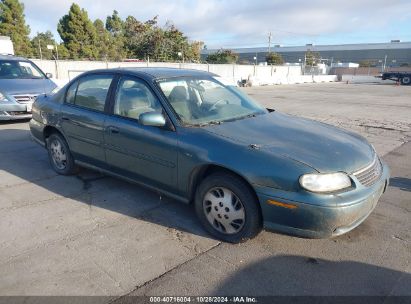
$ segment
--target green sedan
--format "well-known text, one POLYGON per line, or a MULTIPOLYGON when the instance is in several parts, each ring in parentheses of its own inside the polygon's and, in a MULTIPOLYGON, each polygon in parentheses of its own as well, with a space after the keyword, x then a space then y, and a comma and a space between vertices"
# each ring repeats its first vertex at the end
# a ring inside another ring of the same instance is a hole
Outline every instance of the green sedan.
POLYGON ((33 106, 30 127, 33 139, 48 149, 51 165, 57 173, 65 175, 74 174, 80 165, 145 186, 188 204, 193 204, 199 220, 207 231, 216 238, 229 242, 240 242, 256 236, 263 228, 288 234, 314 238, 332 237, 348 232, 363 222, 375 207, 389 180, 389 170, 370 144, 361 136, 329 125, 280 113, 260 106, 234 86, 226 85, 222 79, 211 73, 191 70, 156 68, 134 68, 90 71, 80 75, 55 94, 39 97, 33 106))

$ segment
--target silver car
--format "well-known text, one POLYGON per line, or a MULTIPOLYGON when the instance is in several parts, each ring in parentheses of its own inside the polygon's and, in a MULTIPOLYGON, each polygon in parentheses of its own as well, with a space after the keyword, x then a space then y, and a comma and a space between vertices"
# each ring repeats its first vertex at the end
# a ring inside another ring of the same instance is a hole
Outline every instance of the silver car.
POLYGON ((46 74, 37 66, 32 62, 24 58, 7 55, 0 55, 0 120, 8 120, 27 119, 31 118, 31 109, 34 101, 38 95, 48 93, 56 88, 56 84, 50 79, 53 76, 50 74, 46 74))

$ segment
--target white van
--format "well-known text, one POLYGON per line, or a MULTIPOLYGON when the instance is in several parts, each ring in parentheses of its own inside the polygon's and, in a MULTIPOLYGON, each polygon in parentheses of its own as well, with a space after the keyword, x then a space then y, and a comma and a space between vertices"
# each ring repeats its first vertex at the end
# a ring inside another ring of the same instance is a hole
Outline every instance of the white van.
POLYGON ((0 54, 9 55, 14 55, 14 49, 13 44, 9 36, 0 36, 0 54))

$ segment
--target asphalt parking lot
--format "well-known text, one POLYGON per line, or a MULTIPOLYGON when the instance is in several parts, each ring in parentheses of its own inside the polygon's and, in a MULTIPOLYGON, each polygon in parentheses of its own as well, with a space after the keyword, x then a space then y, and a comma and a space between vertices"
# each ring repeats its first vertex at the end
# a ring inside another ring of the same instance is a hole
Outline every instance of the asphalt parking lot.
POLYGON ((391 184, 373 213, 362 225, 348 234, 332 239, 314 240, 297 238, 265 231, 256 238, 240 245, 225 244, 212 239, 198 224, 192 208, 135 185, 83 169, 77 176, 68 177, 58 176, 49 165, 46 151, 30 140, 27 122, 0 123, 0 295, 102 295, 105 302, 122 302, 125 295, 365 295, 383 296, 411 295, 411 141, 411 87, 387 85, 349 85, 337 83, 293 85, 245 88, 246 92, 263 104, 281 111, 322 121, 358 132, 367 137, 391 168, 391 184))

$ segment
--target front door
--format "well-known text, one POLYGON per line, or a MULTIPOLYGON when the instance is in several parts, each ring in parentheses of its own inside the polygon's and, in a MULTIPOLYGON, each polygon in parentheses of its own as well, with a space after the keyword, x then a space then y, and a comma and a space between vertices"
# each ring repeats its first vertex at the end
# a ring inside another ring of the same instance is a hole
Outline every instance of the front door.
POLYGON ((177 137, 176 132, 165 128, 141 125, 139 122, 139 116, 143 113, 154 111, 164 111, 157 97, 145 82, 139 78, 124 76, 119 81, 117 91, 114 97, 113 115, 106 118, 105 125, 105 142, 107 162, 111 169, 121 174, 140 181, 146 183, 157 186, 165 190, 173 191, 177 184, 177 137))

